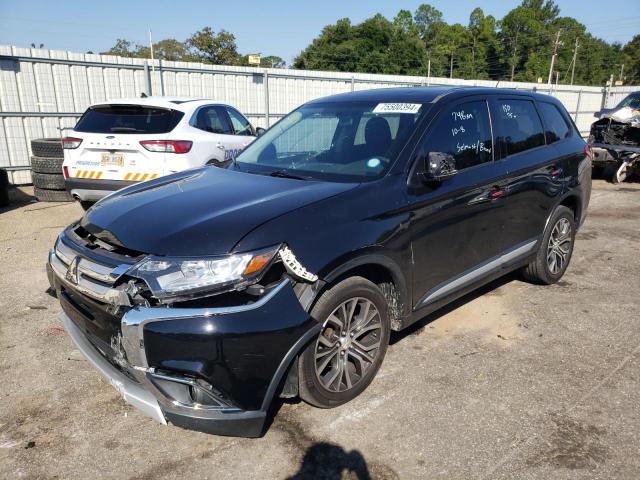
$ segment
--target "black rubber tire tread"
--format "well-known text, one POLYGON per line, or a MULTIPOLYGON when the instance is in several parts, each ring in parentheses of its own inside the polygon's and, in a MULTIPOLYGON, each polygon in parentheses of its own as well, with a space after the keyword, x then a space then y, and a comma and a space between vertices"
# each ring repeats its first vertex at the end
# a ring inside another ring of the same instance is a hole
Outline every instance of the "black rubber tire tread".
POLYGON ((58 174, 42 173, 32 172, 32 179, 34 187, 41 189, 52 190, 65 190, 65 180, 62 174, 58 174))
POLYGON ((70 202, 74 201, 73 197, 65 190, 47 190, 36 188, 34 188, 34 195, 39 201, 44 202, 70 202))
POLYGON ((62 174, 63 170, 62 163, 63 165, 63 158, 57 158, 45 157, 31 156, 31 168, 33 172, 39 173, 58 174, 62 174))
POLYGON ((63 150, 60 138, 41 138, 31 140, 31 148, 33 156, 56 158, 63 158, 63 150))
POLYGON ((564 274, 570 262, 574 247, 576 231, 575 224, 575 213, 567 207, 561 205, 555 209, 548 222, 537 252, 535 260, 522 269, 523 275, 526 280, 532 283, 543 285, 550 285, 556 283, 564 274), (571 249, 564 267, 557 275, 553 275, 549 270, 547 262, 547 250, 549 238, 556 223, 562 216, 566 218, 570 221, 572 238, 571 243, 571 249))
POLYGON ((316 338, 308 345, 300 357, 299 368, 299 395, 305 402, 320 408, 333 408, 348 402, 356 397, 366 389, 375 376, 381 365, 385 355, 389 340, 390 332, 390 324, 387 301, 378 287, 370 281, 362 277, 355 276, 343 280, 324 292, 317 301, 311 311, 311 317, 323 322, 338 305, 349 298, 358 296, 366 298, 372 301, 378 309, 382 322, 382 336, 380 350, 374 363, 362 381, 352 389, 342 392, 329 392, 320 384, 315 373, 314 354, 316 338))
POLYGON ((8 206, 9 202, 9 197, 8 190, 9 186, 8 175, 6 170, 0 168, 0 207, 8 206))

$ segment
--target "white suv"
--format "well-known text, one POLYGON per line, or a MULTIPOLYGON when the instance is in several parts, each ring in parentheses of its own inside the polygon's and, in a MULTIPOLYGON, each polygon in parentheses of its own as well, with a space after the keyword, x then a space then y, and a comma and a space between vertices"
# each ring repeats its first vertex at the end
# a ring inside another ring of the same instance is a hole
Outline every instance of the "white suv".
POLYGON ((114 100, 93 105, 87 109, 74 128, 62 141, 64 152, 63 171, 67 190, 85 206, 124 186, 207 164, 225 166, 264 129, 254 128, 244 116, 231 106, 208 100, 188 98, 158 97, 114 100))

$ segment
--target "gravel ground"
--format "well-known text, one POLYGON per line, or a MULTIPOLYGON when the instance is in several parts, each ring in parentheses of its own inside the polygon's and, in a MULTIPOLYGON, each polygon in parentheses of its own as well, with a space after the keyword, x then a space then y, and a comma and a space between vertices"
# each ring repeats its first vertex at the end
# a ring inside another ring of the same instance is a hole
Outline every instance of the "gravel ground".
POLYGON ((382 369, 368 390, 355 401, 333 410, 320 410, 297 401, 282 404, 265 436, 260 439, 223 438, 159 425, 128 406, 76 351, 60 325, 58 301, 48 295, 44 263, 58 231, 83 213, 77 204, 33 203, 29 188, 13 191, 14 205, 0 211, 0 249, 3 266, 0 279, 0 478, 199 478, 283 478, 574 479, 640 479, 640 299, 640 184, 629 183, 617 186, 596 180, 588 220, 579 234, 571 266, 562 281, 551 287, 532 286, 511 275, 427 318, 408 331, 394 336, 382 369))

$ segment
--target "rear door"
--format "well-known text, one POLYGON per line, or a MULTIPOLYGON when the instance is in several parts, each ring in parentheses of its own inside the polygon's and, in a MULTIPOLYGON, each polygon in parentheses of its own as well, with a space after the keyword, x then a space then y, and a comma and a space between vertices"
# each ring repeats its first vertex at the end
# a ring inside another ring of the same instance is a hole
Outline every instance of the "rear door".
POLYGON ((498 96, 494 108, 494 122, 497 133, 501 157, 508 174, 508 197, 505 203, 505 228, 502 240, 507 247, 537 240, 543 231, 550 212, 563 190, 563 164, 556 150, 546 145, 542 121, 532 98, 523 96, 498 96))
POLYGON ((65 150, 65 165, 68 169, 70 177, 101 180, 142 181, 163 175, 165 164, 165 154, 161 152, 152 152, 144 148, 140 142, 146 140, 156 140, 158 136, 167 134, 173 130, 183 116, 182 112, 164 108, 142 105, 113 104, 96 106, 88 109, 75 126, 71 135, 83 140, 76 149, 65 150))
POLYGON ((419 149, 419 157, 430 152, 450 153, 455 159, 458 172, 455 176, 436 185, 417 186, 409 189, 409 201, 413 212, 411 224, 412 248, 414 267, 413 295, 416 309, 429 305, 470 284, 491 272, 487 264, 502 253, 501 235, 504 195, 504 165, 493 160, 494 146, 488 100, 484 97, 470 97, 458 102, 444 106, 432 123, 419 149))

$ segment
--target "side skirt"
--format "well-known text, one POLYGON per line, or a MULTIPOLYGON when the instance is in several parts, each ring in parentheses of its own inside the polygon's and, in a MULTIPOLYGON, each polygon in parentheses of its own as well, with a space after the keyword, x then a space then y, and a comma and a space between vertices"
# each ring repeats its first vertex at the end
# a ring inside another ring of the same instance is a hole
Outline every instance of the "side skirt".
POLYGON ((536 238, 522 242, 501 254, 486 261, 429 290, 418 302, 413 309, 413 314, 407 325, 438 309, 456 299, 505 274, 529 263, 533 257, 540 238, 536 238))

